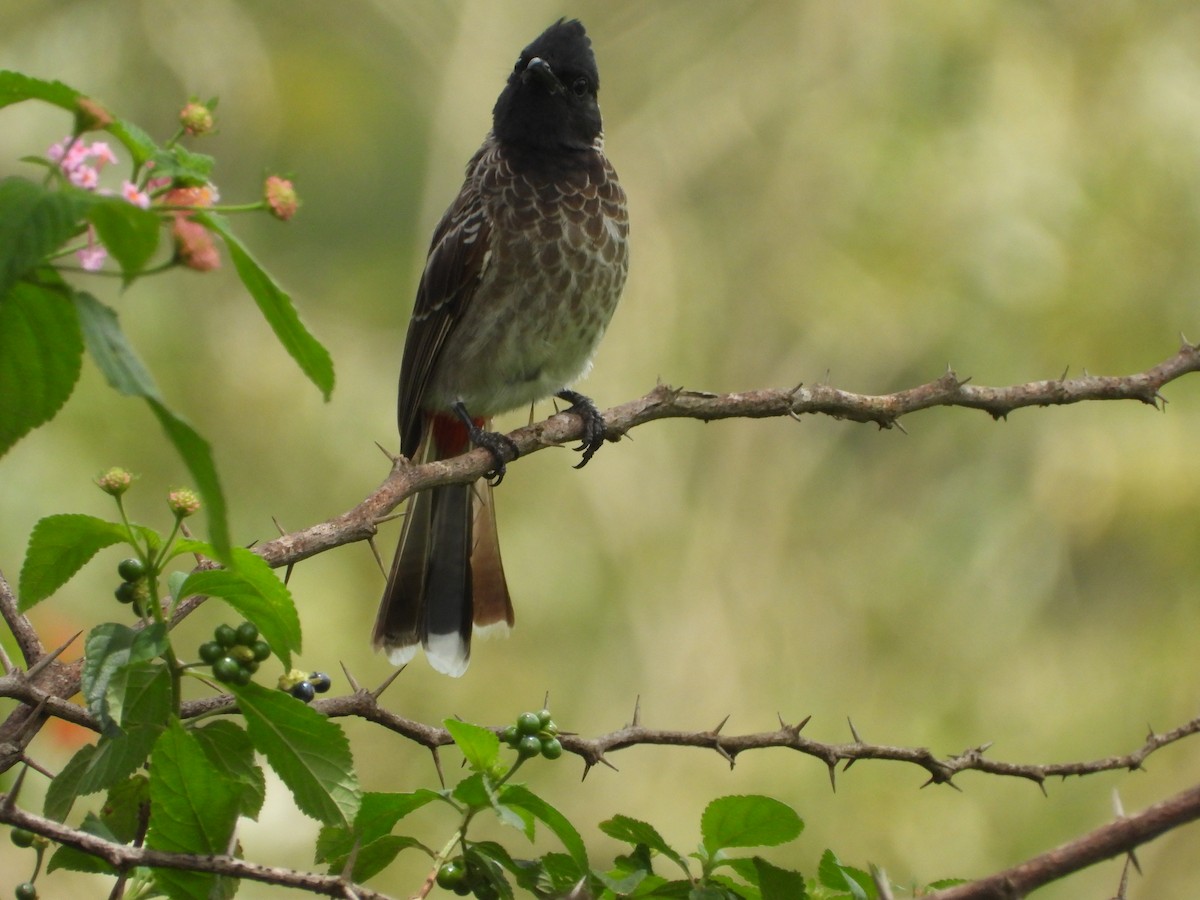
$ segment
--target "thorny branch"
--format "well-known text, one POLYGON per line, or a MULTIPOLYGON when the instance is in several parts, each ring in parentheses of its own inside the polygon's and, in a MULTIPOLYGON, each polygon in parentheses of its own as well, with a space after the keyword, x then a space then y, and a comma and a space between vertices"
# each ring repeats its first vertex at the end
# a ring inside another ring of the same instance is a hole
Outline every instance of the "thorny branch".
MULTIPOLYGON (((1162 386, 1200 368, 1200 345, 1185 343, 1176 354, 1144 372, 1123 376, 1082 376, 1003 387, 975 386, 950 371, 928 384, 885 395, 856 394, 824 384, 721 394, 658 386, 643 397, 605 411, 609 440, 616 441, 638 425, 665 418, 717 419, 787 417, 818 414, 891 428, 905 415, 940 405, 981 409, 998 420, 1023 407, 1064 405, 1091 400, 1137 400, 1160 409, 1162 386)), ((1124 755, 1059 765, 1005 763, 984 758, 989 744, 941 759, 925 748, 896 747, 863 742, 851 724, 851 743, 822 743, 800 734, 807 721, 756 734, 721 735, 721 726, 702 732, 663 731, 642 726, 635 713, 633 724, 597 738, 562 735, 563 748, 582 757, 586 773, 616 750, 647 744, 712 748, 733 764, 740 752, 767 747, 786 747, 824 761, 835 787, 836 765, 864 759, 884 759, 914 764, 927 772, 926 784, 951 784, 956 774, 969 770, 1027 779, 1044 788, 1045 779, 1120 769, 1137 770, 1152 752, 1200 731, 1200 718, 1165 733, 1150 733, 1142 746, 1124 755)), ((80 663, 63 664, 45 649, 0 573, 0 614, 16 639, 26 666, 24 671, 0 651, 0 695, 21 702, 0 726, 0 772, 20 762, 33 766, 23 751, 48 717, 55 716, 97 730, 91 714, 68 700, 79 690, 80 663)), ((455 458, 416 465, 397 457, 385 482, 352 509, 329 520, 261 544, 254 549, 273 567, 289 566, 326 550, 373 537, 379 524, 412 493, 438 485, 473 481, 493 466, 488 451, 476 450, 455 458)), ((1178 825, 1200 818, 1200 787, 1184 792, 1134 816, 1117 820, 1078 840, 995 876, 939 894, 939 900, 1013 897, 1097 861, 1124 852, 1178 825)), ((25 827, 105 859, 120 870, 142 865, 189 869, 292 886, 331 896, 382 897, 336 878, 257 865, 229 857, 192 857, 114 844, 17 809, 10 799, 0 805, 0 821, 25 827)), ((452 743, 446 730, 405 719, 379 707, 377 695, 360 690, 350 695, 322 700, 314 706, 331 716, 359 716, 429 748, 437 762, 437 748, 452 743)), ((583 423, 571 414, 558 414, 509 434, 522 455, 579 439, 583 423)), ((237 711, 229 696, 184 704, 185 717, 215 710, 237 711)))

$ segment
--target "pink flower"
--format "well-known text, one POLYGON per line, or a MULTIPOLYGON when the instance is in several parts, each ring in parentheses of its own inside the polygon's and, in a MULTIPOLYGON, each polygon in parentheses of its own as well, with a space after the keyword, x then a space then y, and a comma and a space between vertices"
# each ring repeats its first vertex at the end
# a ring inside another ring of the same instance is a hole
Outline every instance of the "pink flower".
POLYGON ((93 190, 98 186, 99 180, 99 174, 97 169, 92 166, 81 164, 67 170, 68 179, 73 184, 86 190, 93 190))
POLYGON ((106 163, 115 163, 119 161, 106 142, 101 142, 97 141, 92 144, 88 152, 101 166, 106 163))
POLYGON ((123 182, 122 189, 122 195, 125 200, 143 209, 148 209, 151 202, 151 198, 147 192, 139 190, 137 186, 132 182, 127 180, 123 182))
POLYGON ((280 177, 272 175, 267 178, 264 185, 264 197, 271 214, 282 221, 290 220, 295 214, 300 204, 297 194, 291 181, 280 177))
POLYGON ((108 255, 107 249, 101 244, 97 242, 94 228, 89 225, 87 233, 88 246, 76 252, 80 265, 85 271, 97 271, 102 267, 108 255))
POLYGON ((176 214, 172 228, 177 260, 187 267, 197 271, 209 271, 220 266, 220 258, 211 236, 204 227, 181 214, 176 214))

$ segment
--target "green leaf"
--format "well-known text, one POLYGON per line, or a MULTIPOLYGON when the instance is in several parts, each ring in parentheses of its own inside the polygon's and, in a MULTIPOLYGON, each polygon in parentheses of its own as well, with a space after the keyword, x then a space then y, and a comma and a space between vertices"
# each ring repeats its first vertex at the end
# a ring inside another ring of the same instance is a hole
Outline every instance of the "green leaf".
POLYGON ((352 877, 356 881, 364 881, 388 866, 400 851, 411 848, 420 849, 432 858, 436 854, 421 842, 409 837, 390 834, 391 830, 402 817, 434 800, 441 799, 441 795, 434 791, 422 789, 412 793, 364 793, 359 811, 352 826, 323 826, 318 837, 315 860, 319 863, 327 862, 331 873, 341 873, 350 854, 358 843, 358 851, 352 877))
POLYGON ((14 71, 0 70, 0 108, 19 102, 31 99, 39 99, 72 111, 77 98, 81 95, 78 91, 58 81, 48 81, 31 77, 14 71))
POLYGON ((586 847, 576 828, 554 807, 522 785, 507 784, 499 791, 498 800, 505 805, 526 810, 544 824, 554 833, 575 862, 585 871, 589 868, 586 847))
MULTIPOLYGON (((83 344, 78 320, 56 274, 48 273, 47 284, 59 283, 59 288, 22 282, 15 285, 6 294, 0 293, 0 456, 31 430, 50 420, 68 400, 81 372, 83 344)), ((0 235, 0 255, 6 251, 0 235)))
MULTIPOLYGON (((190 574, 180 587, 179 598, 197 594, 220 597, 243 616, 256 624, 261 634, 281 660, 285 668, 291 668, 291 652, 301 652, 301 629, 293 598, 287 588, 262 558, 250 551, 235 547, 231 552, 228 569, 196 571, 190 574)), ((211 556, 216 552, 211 546, 195 541, 179 543, 179 549, 211 556)))
POLYGON ((855 900, 875 900, 877 893, 874 883, 869 874, 861 870, 843 865, 831 849, 827 849, 822 855, 818 869, 818 880, 821 885, 832 890, 847 892, 855 900))
POLYGON ((443 723, 452 738, 473 771, 489 772, 497 761, 499 756, 499 740, 496 734, 487 728, 448 717, 443 723))
POLYGON ((196 220, 223 238, 239 276, 285 349, 299 365, 301 369, 328 401, 334 385, 334 376, 332 360, 327 350, 303 325, 289 296, 260 265, 232 232, 223 218, 212 213, 197 213, 196 220))
POLYGON ((52 594, 64 584, 102 548, 130 540, 129 531, 122 525, 81 514, 58 514, 41 519, 32 531, 19 578, 20 610, 25 611, 52 594))
POLYGON ((167 646, 165 626, 156 623, 144 629, 135 629, 116 623, 104 623, 93 629, 86 638, 84 646, 85 653, 81 676, 81 687, 88 709, 99 721, 102 732, 114 736, 119 722, 123 720, 127 701, 132 699, 130 692, 145 689, 141 679, 129 677, 130 664, 149 661, 162 654, 167 646))
POLYGON ((149 780, 144 774, 137 774, 110 788, 101 811, 101 819, 104 824, 113 834, 116 841, 122 843, 129 843, 136 837, 141 825, 142 806, 149 803, 149 780))
POLYGON ((779 867, 756 855, 751 861, 757 876, 751 883, 757 884, 763 900, 805 900, 807 896, 804 876, 797 872, 779 867))
MULTIPOLYGON (((199 741, 173 716, 155 746, 151 758, 152 779, 150 784, 151 826, 147 838, 147 847, 163 851, 204 855, 222 854, 228 851, 240 807, 241 787, 237 780, 227 778, 214 766, 199 741)), ((205 900, 220 892, 220 878, 211 874, 160 869, 155 872, 156 880, 170 897, 205 900)))
POLYGON ((766 846, 774 846, 795 839, 803 829, 803 822, 791 807, 775 799, 759 795, 734 795, 715 799, 706 807, 701 819, 702 844, 710 857, 722 848, 766 846))
POLYGON ((247 730, 256 749, 265 755, 268 762, 288 787, 300 811, 325 824, 346 826, 356 817, 361 801, 361 791, 355 774, 348 741, 339 725, 286 693, 251 684, 232 689, 246 722, 247 730))
POLYGON ((667 857, 686 870, 687 866, 681 855, 668 844, 652 825, 624 815, 619 814, 599 824, 599 828, 605 834, 618 840, 636 845, 642 845, 667 857))
POLYGON ((201 186, 208 183, 212 171, 215 165, 215 159, 211 156, 193 151, 180 144, 167 148, 155 148, 153 155, 155 177, 168 177, 175 183, 193 186, 201 186))
POLYGON ((87 217, 95 227, 101 241, 120 265, 126 284, 143 269, 157 249, 162 229, 162 221, 156 213, 141 208, 120 197, 98 196, 87 212, 87 217))
MULTIPOLYGON (((60 869, 87 873, 116 874, 116 869, 103 859, 68 846, 58 846, 48 862, 46 869, 47 873, 60 869)), ((112 843, 126 843, 115 835, 104 821, 89 811, 78 829, 112 843)))
POLYGON ((0 298, 4 298, 18 281, 33 270, 43 265, 48 255, 59 248, 66 240, 82 230, 81 217, 91 201, 90 195, 74 188, 53 190, 22 178, 11 177, 0 180, 0 298))
POLYGON ((115 311, 85 292, 79 292, 74 296, 88 351, 110 385, 124 395, 144 398, 186 465, 205 505, 214 557, 223 561, 228 558, 230 546, 226 508, 210 445, 184 420, 165 405, 151 376, 132 349, 119 325, 115 311))
POLYGON ((239 814, 257 820, 265 798, 265 776, 261 767, 255 763, 254 747, 246 731, 237 724, 228 720, 220 720, 201 727, 193 728, 190 732, 196 739, 215 769, 221 771, 227 780, 239 787, 239 814))

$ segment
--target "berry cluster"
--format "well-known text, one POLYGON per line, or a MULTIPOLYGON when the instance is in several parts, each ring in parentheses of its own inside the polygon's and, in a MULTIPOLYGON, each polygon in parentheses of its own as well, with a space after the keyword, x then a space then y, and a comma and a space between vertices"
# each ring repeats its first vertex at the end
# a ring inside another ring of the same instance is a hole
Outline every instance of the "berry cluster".
POLYGON ((558 759, 562 754, 563 748, 558 736, 558 727, 554 722, 548 709, 544 709, 539 712, 524 712, 517 717, 515 724, 507 726, 500 734, 500 738, 519 754, 522 759, 532 757, 539 754, 548 759, 558 759))
POLYGON ((316 694, 327 692, 331 688, 332 681, 329 675, 323 672, 314 672, 305 677, 299 670, 295 670, 281 677, 279 683, 279 688, 286 691, 296 698, 307 704, 314 699, 316 694))
POLYGON ((437 872, 436 879, 438 886, 459 896, 472 895, 483 900, 492 900, 499 897, 499 893, 480 868, 473 864, 472 860, 459 856, 444 862, 437 872))
POLYGON ((268 643, 260 639, 258 629, 252 622, 245 621, 236 628, 227 624, 219 625, 214 631, 214 639, 201 645, 198 652, 204 663, 211 665, 214 677, 224 684, 247 685, 261 663, 271 656, 271 649, 268 643))
MULTIPOLYGON (((38 860, 37 869, 41 868, 41 855, 47 844, 47 840, 23 828, 13 828, 10 834, 10 839, 15 846, 22 848, 36 847, 38 854, 38 860)), ((15 889, 16 900, 37 900, 39 895, 35 884, 31 881, 25 881, 18 884, 15 889)))
POLYGON ((120 562, 117 569, 119 576, 124 580, 114 592, 117 600, 124 604, 131 604, 135 614, 142 618, 146 613, 146 604, 150 596, 146 573, 146 568, 142 560, 135 558, 129 558, 120 562))

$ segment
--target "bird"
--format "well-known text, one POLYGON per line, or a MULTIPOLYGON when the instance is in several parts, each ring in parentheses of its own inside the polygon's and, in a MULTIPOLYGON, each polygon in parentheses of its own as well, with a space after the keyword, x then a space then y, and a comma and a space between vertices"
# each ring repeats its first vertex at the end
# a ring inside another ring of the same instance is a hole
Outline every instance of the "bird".
POLYGON ((402 455, 415 462, 449 458, 481 446, 492 454, 493 468, 475 484, 452 484, 417 493, 410 500, 373 631, 373 643, 397 666, 410 662, 421 647, 433 669, 456 678, 468 669, 472 634, 508 633, 515 620, 500 555, 492 493, 518 449, 508 437, 489 430, 492 417, 555 395, 584 421, 580 468, 605 441, 605 421, 591 400, 569 387, 590 370, 592 357, 613 315, 627 278, 629 221, 625 194, 605 151, 598 97, 599 75, 590 38, 580 21, 559 19, 523 49, 494 106, 491 129, 467 165, 463 185, 434 230, 405 341, 399 379, 398 422, 402 455))

